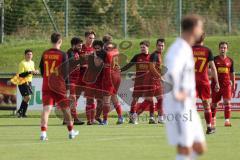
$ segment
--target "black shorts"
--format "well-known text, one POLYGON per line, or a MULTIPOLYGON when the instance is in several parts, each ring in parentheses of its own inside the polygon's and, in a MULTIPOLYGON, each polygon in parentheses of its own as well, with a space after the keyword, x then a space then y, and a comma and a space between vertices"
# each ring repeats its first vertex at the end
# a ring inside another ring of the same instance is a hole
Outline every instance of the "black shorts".
POLYGON ((18 86, 20 92, 22 96, 28 96, 32 94, 33 94, 32 89, 32 87, 31 82, 26 82, 28 83, 25 83, 21 85, 18 86))

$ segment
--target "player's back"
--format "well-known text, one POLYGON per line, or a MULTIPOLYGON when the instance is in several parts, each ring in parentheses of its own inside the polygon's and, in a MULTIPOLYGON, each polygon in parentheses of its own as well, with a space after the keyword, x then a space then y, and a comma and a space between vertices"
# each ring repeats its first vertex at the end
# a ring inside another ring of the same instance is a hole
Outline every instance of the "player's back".
POLYGON ((209 84, 208 69, 208 63, 209 61, 213 61, 213 57, 212 53, 210 49, 204 46, 198 45, 196 45, 192 47, 193 51, 193 53, 195 64, 195 71, 196 83, 199 84, 209 84))
POLYGON ((50 75, 54 74, 55 75, 59 77, 61 77, 65 78, 66 70, 64 70, 68 67, 67 64, 63 64, 67 61, 67 55, 63 52, 60 50, 53 48, 50 49, 43 52, 45 53, 43 53, 40 65, 41 72, 43 77, 43 90, 48 90, 49 88, 49 84, 50 80, 49 79, 50 75), (65 65, 67 66, 64 66, 65 65))

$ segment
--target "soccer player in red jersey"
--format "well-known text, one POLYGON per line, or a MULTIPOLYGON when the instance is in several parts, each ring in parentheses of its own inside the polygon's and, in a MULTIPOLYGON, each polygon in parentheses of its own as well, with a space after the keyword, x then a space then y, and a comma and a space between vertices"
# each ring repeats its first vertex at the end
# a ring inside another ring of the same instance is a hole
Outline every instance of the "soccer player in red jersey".
POLYGON ((151 83, 153 84, 154 88, 154 95, 157 99, 157 103, 156 105, 158 112, 158 123, 164 123, 163 111, 162 102, 163 87, 161 82, 162 78, 161 71, 162 60, 162 56, 165 46, 165 39, 158 39, 156 43, 156 51, 151 54, 150 59, 150 71, 151 71, 153 75, 152 74, 152 79, 151 83))
POLYGON ((40 64, 40 71, 43 78, 42 95, 43 107, 43 111, 41 115, 41 133, 40 140, 47 141, 47 135, 48 119, 52 108, 55 104, 62 110, 67 126, 69 133, 69 139, 72 139, 79 134, 78 131, 73 131, 73 123, 71 115, 70 106, 70 102, 67 96, 68 76, 68 67, 67 54, 66 54, 60 50, 62 43, 62 39, 60 33, 53 33, 51 36, 51 40, 53 47, 45 51, 42 56, 40 64))
POLYGON ((121 81, 120 68, 118 64, 118 57, 119 53, 118 51, 112 42, 109 42, 104 45, 106 54, 102 54, 104 55, 103 60, 104 65, 103 72, 102 84, 103 102, 102 106, 103 110, 103 121, 102 125, 107 125, 108 123, 107 118, 108 120, 108 114, 110 110, 110 104, 112 100, 114 106, 117 111, 118 115, 119 115, 117 124, 122 124, 123 122, 122 112, 121 107, 118 100, 117 95, 117 94, 120 84, 121 81))
POLYGON ((137 111, 137 104, 138 100, 140 97, 144 97, 145 101, 138 107, 140 108, 144 108, 149 107, 150 113, 150 117, 149 122, 151 123, 155 123, 154 118, 154 104, 152 99, 153 95, 153 93, 151 87, 152 85, 147 83, 151 82, 151 76, 149 73, 149 64, 150 60, 149 47, 150 44, 149 41, 141 41, 140 44, 141 53, 138 54, 134 56, 128 64, 121 68, 121 72, 123 72, 127 70, 133 66, 134 64, 136 67, 136 78, 134 78, 134 90, 132 95, 133 99, 131 104, 130 117, 129 123, 136 124, 138 124, 137 119, 138 116, 137 111))
POLYGON ((207 127, 206 135, 207 134, 211 134, 215 132, 212 128, 211 124, 212 120, 212 116, 210 102, 211 95, 210 94, 210 90, 211 90, 208 73, 208 69, 210 66, 211 71, 211 75, 212 75, 215 82, 214 91, 217 92, 219 91, 219 85, 216 68, 214 62, 213 54, 209 48, 205 47, 203 43, 205 38, 205 34, 204 33, 192 48, 195 62, 195 69, 196 87, 196 91, 197 97, 199 97, 202 101, 202 102, 204 109, 204 114, 207 127))
MULTIPOLYGON (((69 65, 71 72, 69 75, 70 87, 70 98, 72 102, 71 105, 71 114, 74 119, 74 125, 82 125, 85 123, 78 118, 77 111, 77 101, 81 94, 81 86, 79 78, 80 78, 80 64, 76 65, 80 59, 80 53, 82 49, 82 46, 83 42, 80 38, 76 37, 73 37, 71 40, 71 47, 67 52, 69 63, 69 65)), ((63 124, 65 124, 64 121, 63 124)))
MULTIPOLYGON (((86 57, 86 61, 81 64, 80 71, 80 83, 82 90, 83 91, 85 92, 88 88, 87 84, 83 81, 83 78, 86 72, 88 66, 87 61, 87 56, 88 56, 94 52, 94 49, 92 45, 94 41, 96 35, 95 32, 91 31, 87 31, 86 33, 85 31, 85 44, 83 44, 80 56, 85 57, 86 57)), ((95 124, 95 113, 96 107, 94 101, 95 100, 87 96, 86 97, 86 109, 87 125, 90 125, 95 124)))
MULTIPOLYGON (((221 98, 223 98, 224 112, 225 122, 225 126, 227 127, 231 126, 230 120, 231 116, 231 103, 232 94, 235 89, 235 80, 234 65, 233 60, 229 57, 227 56, 228 48, 228 43, 226 42, 220 42, 219 45, 219 55, 215 57, 214 58, 214 62, 217 69, 218 76, 220 87, 220 88, 219 92, 217 92, 213 89, 212 92, 212 119, 213 117, 212 124, 214 129, 215 129, 216 119, 216 109, 218 105, 218 104, 221 100, 221 98)), ((217 81, 213 80, 211 86, 214 89, 216 82, 217 81)))

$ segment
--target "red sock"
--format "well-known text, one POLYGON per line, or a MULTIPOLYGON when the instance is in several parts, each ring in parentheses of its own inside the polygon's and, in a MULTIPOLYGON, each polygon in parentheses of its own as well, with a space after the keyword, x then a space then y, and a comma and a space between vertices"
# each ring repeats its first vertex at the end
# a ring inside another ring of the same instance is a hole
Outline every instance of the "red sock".
POLYGON ((108 114, 110 109, 110 105, 108 103, 107 105, 103 105, 103 119, 106 120, 108 119, 108 114))
POLYGON ((212 113, 210 108, 205 108, 204 111, 205 120, 207 125, 210 125, 212 121, 212 113))
POLYGON ((228 105, 224 105, 224 115, 225 119, 230 119, 231 117, 231 107, 228 103, 228 105))
POLYGON ((95 119, 99 119, 102 113, 103 109, 102 110, 102 105, 99 104, 99 102, 97 102, 96 112, 95 119))
POLYGON ((149 108, 149 101, 145 100, 138 106, 137 113, 138 115, 142 114, 145 110, 148 106, 149 108))
POLYGON ((154 105, 153 101, 148 101, 149 105, 149 109, 150 117, 154 117, 154 110, 155 112, 154 108, 155 110, 154 105))
POLYGON ((90 105, 86 105, 86 113, 87 121, 90 122, 91 120, 91 110, 92 106, 90 105))
POLYGON ((157 100, 157 102, 156 106, 158 111, 158 116, 163 116, 163 112, 162 101, 164 99, 160 98, 157 100))
POLYGON ((131 111, 130 109, 131 114, 137 113, 136 112, 136 101, 133 100, 131 106, 131 111))
POLYGON ((122 108, 120 104, 119 103, 115 105, 114 106, 116 111, 118 115, 118 117, 122 117, 122 108))
POLYGON ((42 131, 47 131, 47 127, 45 127, 41 126, 41 131, 44 132, 42 131))
POLYGON ((215 107, 211 107, 212 118, 216 117, 216 115, 217 109, 215 107))
POLYGON ((68 125, 67 127, 69 132, 73 130, 73 125, 68 125))
POLYGON ((71 114, 74 119, 78 119, 77 110, 77 104, 76 102, 74 107, 71 107, 71 114))
POLYGON ((96 110, 96 106, 97 105, 93 104, 91 106, 91 122, 94 122, 95 118, 96 110))

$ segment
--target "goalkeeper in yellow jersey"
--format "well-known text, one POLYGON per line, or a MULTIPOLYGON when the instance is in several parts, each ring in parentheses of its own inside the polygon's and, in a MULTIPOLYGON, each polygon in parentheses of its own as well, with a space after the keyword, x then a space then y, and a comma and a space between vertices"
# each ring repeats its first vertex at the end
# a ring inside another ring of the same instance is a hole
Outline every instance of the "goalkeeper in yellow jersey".
POLYGON ((25 118, 27 117, 26 114, 28 106, 28 103, 30 99, 30 95, 32 94, 32 88, 31 83, 33 75, 33 74, 37 74, 40 72, 37 70, 35 70, 34 63, 32 60, 33 54, 31 49, 26 49, 25 52, 25 59, 20 62, 19 64, 18 73, 15 77, 11 79, 11 82, 17 85, 18 85, 19 90, 23 98, 19 109, 17 112, 18 117, 21 118, 21 117, 25 118))

